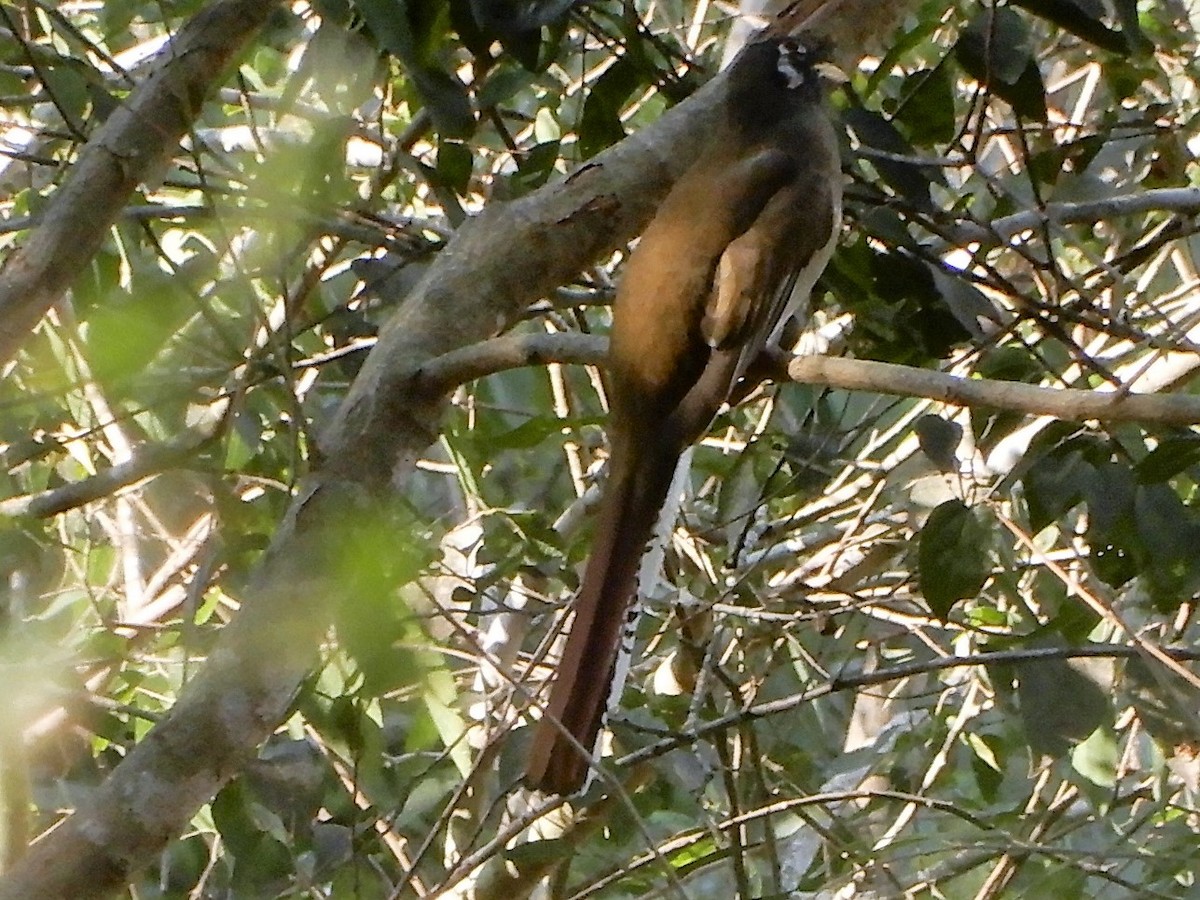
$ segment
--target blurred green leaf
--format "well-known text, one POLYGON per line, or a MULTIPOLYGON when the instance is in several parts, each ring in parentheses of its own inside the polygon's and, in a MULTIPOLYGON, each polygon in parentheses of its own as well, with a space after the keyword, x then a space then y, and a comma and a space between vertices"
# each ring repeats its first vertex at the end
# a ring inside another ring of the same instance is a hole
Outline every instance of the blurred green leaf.
POLYGON ((473 158, 470 149, 461 142, 444 140, 439 143, 437 157, 436 171, 443 183, 460 195, 465 195, 468 191, 472 174, 473 158))
POLYGON ((965 71, 1011 105, 1015 113, 1022 118, 1043 121, 1047 118, 1045 92, 1037 62, 1032 55, 1030 32, 1023 18, 1012 7, 996 7, 980 13, 963 31, 955 48, 956 58, 965 71))
POLYGON ((896 115, 895 121, 903 127, 910 141, 915 145, 924 146, 947 143, 953 138, 957 127, 954 103, 954 95, 950 69, 948 65, 940 64, 930 69, 919 69, 908 75, 906 81, 913 86, 896 115))
POLYGON ((585 101, 578 132, 581 157, 586 160, 625 137, 625 129, 621 122, 621 112, 635 91, 645 83, 643 74, 632 57, 624 56, 606 70, 591 87, 585 101))
POLYGON ((1037 16, 1063 28, 1105 50, 1123 54, 1129 52, 1130 47, 1124 35, 1108 27, 1103 21, 1106 10, 1102 0, 1014 0, 1014 4, 1037 16))
MULTIPOLYGON (((1036 659, 1017 665, 1018 689, 1022 722, 1031 748, 1035 755, 1044 755, 1056 759, 1061 758, 1104 724, 1112 722, 1112 711, 1109 698, 1112 688, 1111 661, 1083 659, 1036 659)), ((1054 645, 1043 641, 1036 641, 1031 645, 1039 647, 1054 645)))
POLYGON ((931 609, 938 618, 945 620, 956 601, 975 597, 989 578, 992 569, 991 532, 978 515, 958 500, 949 500, 935 508, 920 531, 918 557, 920 589, 931 609))

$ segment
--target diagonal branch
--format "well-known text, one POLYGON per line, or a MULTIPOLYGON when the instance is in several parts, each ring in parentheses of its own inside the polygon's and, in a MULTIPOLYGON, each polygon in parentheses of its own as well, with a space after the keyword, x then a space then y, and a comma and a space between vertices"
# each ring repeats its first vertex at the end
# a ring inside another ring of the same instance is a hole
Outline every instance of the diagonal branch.
POLYGON ((204 98, 234 58, 277 6, 261 0, 216 0, 189 21, 163 51, 157 68, 104 123, 86 145, 63 185, 53 193, 40 223, 21 248, 10 257, 0 274, 0 365, 11 361, 28 335, 90 261, 134 190, 161 170, 200 111, 204 98))

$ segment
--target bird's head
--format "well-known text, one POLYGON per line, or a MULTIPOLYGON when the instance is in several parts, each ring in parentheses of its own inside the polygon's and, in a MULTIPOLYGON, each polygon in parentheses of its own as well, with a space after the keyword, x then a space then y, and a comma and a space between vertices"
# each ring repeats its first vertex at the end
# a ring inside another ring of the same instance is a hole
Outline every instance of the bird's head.
POLYGON ((831 81, 830 73, 836 71, 826 60, 827 47, 810 37, 788 36, 768 36, 749 43, 734 61, 728 73, 727 104, 732 121, 748 130, 768 126, 805 104, 819 104, 823 97, 823 82, 831 81))

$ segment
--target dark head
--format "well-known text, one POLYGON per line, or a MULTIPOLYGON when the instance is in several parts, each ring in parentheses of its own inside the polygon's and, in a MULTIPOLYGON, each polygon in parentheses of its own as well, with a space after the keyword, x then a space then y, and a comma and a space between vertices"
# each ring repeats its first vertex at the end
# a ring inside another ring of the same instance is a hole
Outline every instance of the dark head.
POLYGON ((731 121, 748 132, 769 127, 796 109, 797 105, 822 102, 821 76, 816 67, 823 59, 822 48, 800 38, 788 36, 764 38, 748 44, 729 69, 726 101, 731 121))

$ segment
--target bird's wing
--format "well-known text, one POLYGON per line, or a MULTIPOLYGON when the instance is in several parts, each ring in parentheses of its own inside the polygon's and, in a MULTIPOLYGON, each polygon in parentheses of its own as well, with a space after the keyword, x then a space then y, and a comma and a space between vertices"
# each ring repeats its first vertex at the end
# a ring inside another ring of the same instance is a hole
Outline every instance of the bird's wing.
POLYGON ((819 178, 790 183, 773 196, 754 223, 725 249, 717 268, 717 274, 702 322, 704 338, 715 349, 741 348, 734 381, 743 376, 784 322, 806 298, 832 251, 840 218, 835 186, 819 178))

